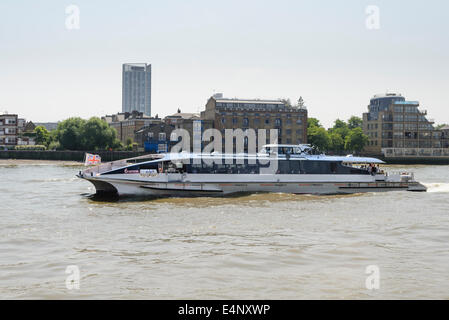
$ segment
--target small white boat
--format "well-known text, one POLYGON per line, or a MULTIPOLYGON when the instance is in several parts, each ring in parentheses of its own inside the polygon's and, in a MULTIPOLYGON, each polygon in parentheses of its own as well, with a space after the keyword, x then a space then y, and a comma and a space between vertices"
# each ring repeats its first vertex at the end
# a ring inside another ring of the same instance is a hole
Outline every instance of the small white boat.
POLYGON ((379 169, 379 165, 385 162, 375 158, 347 156, 329 156, 322 154, 314 154, 314 150, 308 145, 266 145, 259 154, 227 154, 213 153, 209 154, 181 153, 170 153, 144 156, 102 164, 79 172, 78 177, 89 181, 95 186, 97 194, 138 195, 159 197, 182 196, 219 196, 240 193, 271 192, 302 194, 343 194, 405 190, 410 191, 426 191, 426 187, 414 179, 413 173, 405 172, 385 172, 379 169))

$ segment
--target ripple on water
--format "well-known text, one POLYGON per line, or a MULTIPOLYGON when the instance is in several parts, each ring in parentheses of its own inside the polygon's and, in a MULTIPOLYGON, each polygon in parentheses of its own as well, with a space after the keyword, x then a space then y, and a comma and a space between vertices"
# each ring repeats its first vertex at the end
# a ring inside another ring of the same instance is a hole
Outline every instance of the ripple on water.
MULTIPOLYGON (((210 298, 350 298, 373 299, 410 298, 448 298, 447 290, 440 284, 449 282, 447 267, 449 262, 448 241, 449 174, 446 166, 413 166, 416 175, 429 189, 427 193, 396 192, 325 196, 280 194, 256 194, 219 198, 172 198, 151 200, 139 198, 92 200, 92 185, 73 177, 79 168, 49 163, 34 165, 29 163, 5 164, 0 161, 0 169, 3 183, 0 187, 0 219, 3 233, 0 239, 0 267, 4 272, 0 274, 0 297, 5 298, 183 298, 187 299, 210 298), (381 290, 374 292, 365 289, 367 265, 379 265, 381 277, 381 290), (76 292, 65 289, 66 268, 69 264, 80 267, 81 289, 76 292)), ((396 165, 393 170, 404 167, 396 165)))

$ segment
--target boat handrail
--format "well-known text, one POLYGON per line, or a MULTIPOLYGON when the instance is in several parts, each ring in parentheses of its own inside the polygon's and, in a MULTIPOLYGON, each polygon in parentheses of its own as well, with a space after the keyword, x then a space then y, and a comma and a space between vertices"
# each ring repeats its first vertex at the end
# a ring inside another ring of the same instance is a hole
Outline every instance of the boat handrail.
POLYGON ((404 171, 404 170, 402 171, 388 171, 387 174, 389 176, 410 176, 413 180, 414 178, 414 172, 404 171))
POLYGON ((113 170, 117 168, 123 167, 128 165, 128 163, 125 158, 121 160, 118 160, 110 162, 100 164, 96 166, 91 167, 84 170, 83 171, 84 174, 99 173, 97 174, 113 170))

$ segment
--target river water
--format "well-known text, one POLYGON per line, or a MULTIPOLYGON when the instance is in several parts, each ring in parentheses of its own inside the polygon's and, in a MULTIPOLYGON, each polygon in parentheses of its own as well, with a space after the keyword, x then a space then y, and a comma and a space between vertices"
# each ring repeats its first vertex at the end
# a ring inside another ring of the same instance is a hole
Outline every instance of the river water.
POLYGON ((78 164, 57 162, 1 161, 0 169, 0 298, 7 299, 220 299, 395 299, 449 299, 449 166, 389 166, 390 170, 412 170, 419 181, 430 189, 424 194, 403 191, 337 196, 262 194, 228 198, 169 199, 155 200, 130 199, 113 202, 95 201, 88 197, 94 190, 90 183, 78 179, 74 176, 81 168, 78 164), (79 289, 66 284, 66 278, 77 274, 65 272, 79 269, 79 289), (367 282, 367 277, 376 277, 379 281, 367 282))

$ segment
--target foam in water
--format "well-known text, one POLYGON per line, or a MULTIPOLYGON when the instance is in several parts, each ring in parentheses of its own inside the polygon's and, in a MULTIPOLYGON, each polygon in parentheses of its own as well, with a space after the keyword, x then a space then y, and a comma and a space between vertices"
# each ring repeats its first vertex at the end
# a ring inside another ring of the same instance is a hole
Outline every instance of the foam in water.
POLYGON ((445 193, 449 192, 449 183, 423 183, 427 188, 427 192, 434 192, 445 193))

